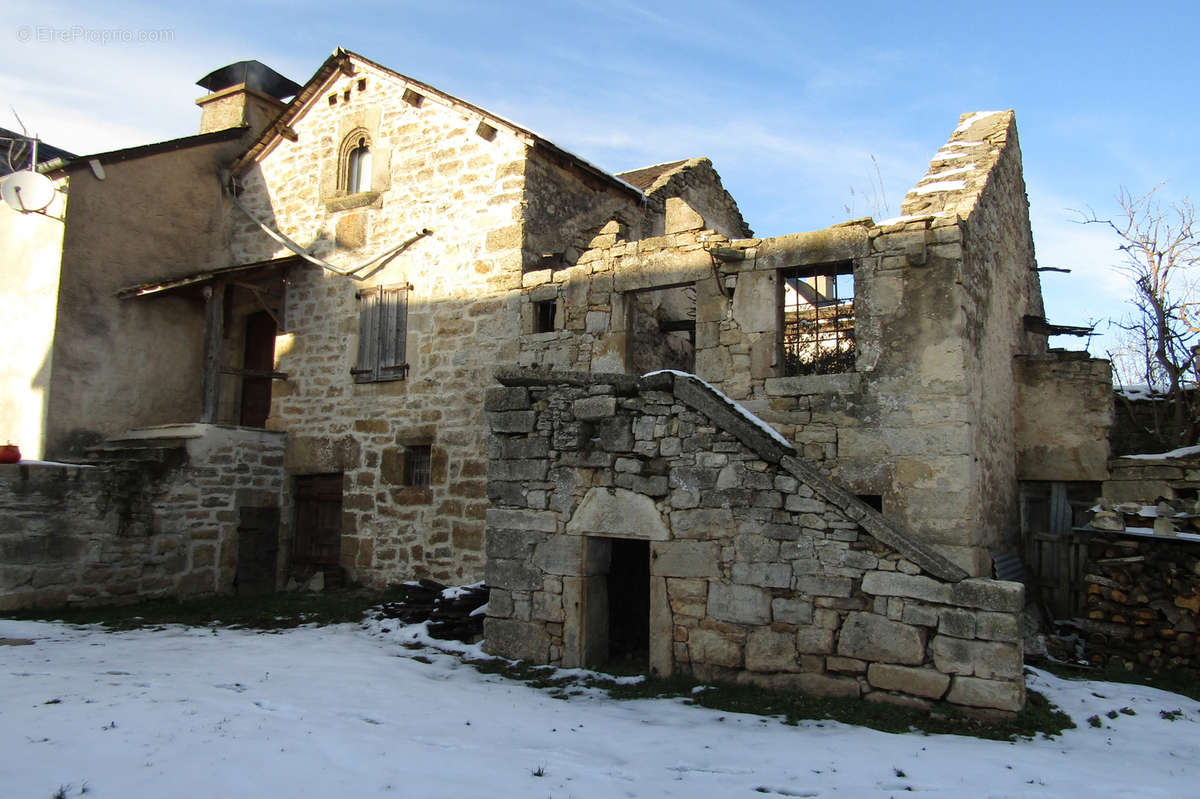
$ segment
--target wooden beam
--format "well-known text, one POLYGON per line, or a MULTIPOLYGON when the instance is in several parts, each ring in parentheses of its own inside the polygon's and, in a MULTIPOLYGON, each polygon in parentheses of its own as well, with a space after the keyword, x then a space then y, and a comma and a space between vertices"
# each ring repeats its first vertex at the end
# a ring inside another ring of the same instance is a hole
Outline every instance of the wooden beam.
POLYGON ((225 282, 215 281, 203 289, 205 300, 204 358, 202 392, 202 423, 213 424, 217 422, 219 408, 221 380, 220 359, 224 336, 225 304, 225 282))

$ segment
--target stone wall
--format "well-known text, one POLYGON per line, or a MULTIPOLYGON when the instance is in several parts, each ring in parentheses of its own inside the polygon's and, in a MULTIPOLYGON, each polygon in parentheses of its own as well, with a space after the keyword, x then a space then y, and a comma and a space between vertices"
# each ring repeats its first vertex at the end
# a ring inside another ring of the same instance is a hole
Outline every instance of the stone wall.
POLYGON ((1108 478, 1109 432, 1113 424, 1114 410, 1110 362, 1089 358, 1086 353, 1068 352, 1055 350, 1043 355, 1017 358, 1015 366, 1019 392, 1016 431, 1018 454, 1017 473, 1020 480, 1085 481, 1098 482, 1108 478))
MULTIPOLYGON (((645 292, 689 285, 695 292, 695 372, 769 423, 806 457, 857 494, 879 496, 886 512, 973 575, 990 575, 992 555, 1016 547, 1018 389, 1012 359, 1045 354, 1045 338, 1025 331, 1023 317, 1042 315, 1015 125, 1011 112, 965 116, 906 201, 903 216, 878 223, 860 219, 824 230, 763 239, 729 239, 718 230, 687 229, 634 242, 614 227, 612 236, 594 242, 572 268, 526 273, 522 303, 560 296, 564 307, 563 331, 522 337, 519 364, 595 372, 643 370, 638 339, 646 335, 631 312, 645 292), (842 374, 784 375, 780 308, 783 270, 848 262, 853 270, 855 369, 842 374)), ((1061 437, 1078 439, 1081 458, 1096 455, 1081 442, 1103 437, 1090 417, 1058 417, 1061 437)), ((1102 460, 1078 468, 1103 469, 1102 460)))
POLYGON ((1117 503, 1134 502, 1153 505, 1160 498, 1171 500, 1200 500, 1200 454, 1192 453, 1174 457, 1167 457, 1165 452, 1162 457, 1126 456, 1112 459, 1109 463, 1109 479, 1102 484, 1102 493, 1105 500, 1117 503))
POLYGON ((0 608, 112 603, 163 597, 181 598, 234 591, 238 565, 239 526, 244 508, 278 508, 281 502, 283 437, 277 433, 196 425, 146 431, 110 446, 106 460, 95 465, 37 464, 0 465, 0 608))
MULTIPOLYGON (((482 394, 496 365, 515 362, 521 322, 517 296, 526 254, 528 181, 534 173, 542 193, 537 208, 569 218, 580 205, 608 195, 549 162, 532 164, 525 136, 479 111, 379 67, 354 59, 353 74, 335 71, 308 108, 291 122, 297 140, 280 139, 245 171, 242 200, 256 214, 340 268, 365 263, 424 229, 430 232, 392 259, 359 274, 368 278, 358 282, 307 264, 288 272, 287 331, 276 342, 276 368, 289 378, 275 383, 268 427, 289 432, 286 466, 289 475, 340 473, 344 475, 341 563, 351 579, 375 585, 416 577, 469 582, 483 575, 485 441, 482 394), (359 290, 364 286, 408 285, 407 376, 393 382, 357 383, 351 377, 358 341, 359 290), (371 191, 349 196, 339 185, 337 173, 343 138, 357 131, 369 138, 374 160, 371 191), (412 491, 400 467, 407 445, 432 447, 431 481, 426 490, 412 491), (554 198, 551 188, 556 175, 564 189, 554 198)), ((232 262, 253 262, 287 254, 252 222, 243 217, 232 242, 232 262)))
POLYGON ((972 707, 1013 711, 1023 705, 1022 648, 1018 622, 1024 601, 1020 584, 971 578, 932 547, 831 481, 793 446, 695 377, 666 373, 643 377, 509 371, 486 397, 491 438, 488 477, 487 584, 492 588, 485 631, 486 647, 495 654, 569 666, 600 665, 607 655, 608 548, 614 538, 646 541, 649 560, 649 667, 658 674, 689 673, 700 679, 722 679, 925 707, 937 699, 972 707))

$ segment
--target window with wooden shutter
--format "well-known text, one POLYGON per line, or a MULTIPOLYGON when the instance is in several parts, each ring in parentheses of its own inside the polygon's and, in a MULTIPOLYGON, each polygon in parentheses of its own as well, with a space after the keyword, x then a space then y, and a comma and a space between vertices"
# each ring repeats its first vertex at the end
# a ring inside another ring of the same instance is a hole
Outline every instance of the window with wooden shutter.
POLYGON ((407 371, 406 352, 407 300, 411 286, 371 287, 359 290, 359 338, 357 362, 352 374, 356 382, 373 382, 399 380, 404 379, 407 371))

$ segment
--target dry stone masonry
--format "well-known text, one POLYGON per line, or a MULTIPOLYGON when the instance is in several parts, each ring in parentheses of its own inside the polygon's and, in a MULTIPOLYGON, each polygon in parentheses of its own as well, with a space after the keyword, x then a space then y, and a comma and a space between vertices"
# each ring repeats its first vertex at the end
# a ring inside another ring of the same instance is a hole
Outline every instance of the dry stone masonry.
POLYGON ((777 434, 694 376, 670 373, 635 376, 508 370, 485 397, 490 431, 486 583, 491 587, 485 645, 496 654, 568 667, 607 663, 615 641, 636 618, 614 616, 614 602, 640 588, 613 570, 640 567, 615 557, 621 542, 637 541, 647 562, 648 666, 659 674, 675 673, 924 707, 935 701, 1013 712, 1023 706, 1020 584, 973 578, 943 556, 832 482, 777 434))
MULTIPOLYGON (((30 464, 0 466, 0 608, 129 602, 145 598, 198 596, 234 591, 239 576, 247 583, 251 552, 243 548, 251 528, 269 538, 271 532, 263 517, 278 519, 282 485, 283 437, 277 433, 195 425, 147 431, 140 438, 111 443, 94 465, 30 464)), ((275 550, 266 539, 262 551, 272 559, 263 566, 264 591, 275 588, 275 550)))

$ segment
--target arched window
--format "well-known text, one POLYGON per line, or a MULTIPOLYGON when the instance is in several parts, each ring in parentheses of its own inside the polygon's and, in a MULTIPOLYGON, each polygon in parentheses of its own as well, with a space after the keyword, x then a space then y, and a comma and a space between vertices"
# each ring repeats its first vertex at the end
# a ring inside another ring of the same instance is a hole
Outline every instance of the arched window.
POLYGON ((368 139, 364 136, 359 136, 348 153, 345 164, 346 178, 345 188, 347 193, 352 194, 371 190, 371 155, 368 139))

